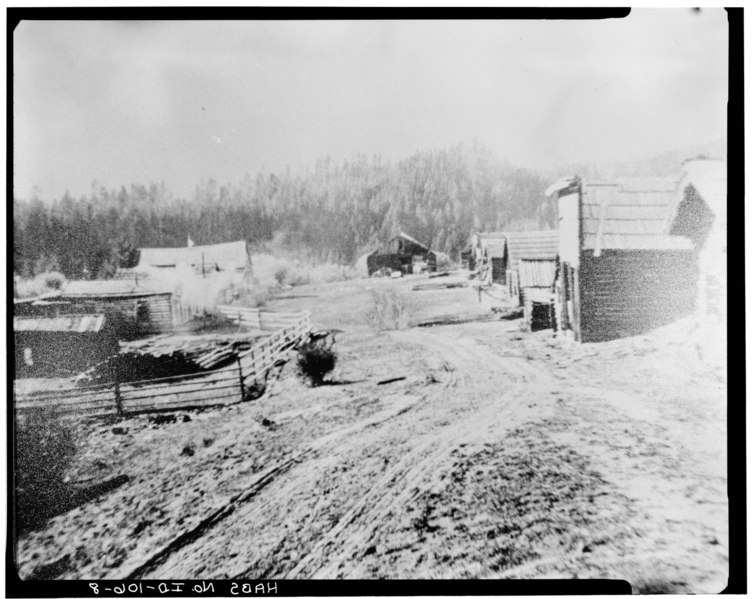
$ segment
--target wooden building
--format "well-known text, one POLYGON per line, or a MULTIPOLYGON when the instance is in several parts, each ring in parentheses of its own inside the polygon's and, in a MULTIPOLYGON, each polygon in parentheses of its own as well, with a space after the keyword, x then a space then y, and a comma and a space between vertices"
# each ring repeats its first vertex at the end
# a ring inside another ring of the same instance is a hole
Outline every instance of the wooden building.
POLYGON ((506 268, 507 246, 505 238, 486 236, 480 236, 481 256, 480 264, 481 266, 481 279, 488 284, 494 283, 505 284, 506 278, 506 268))
POLYGON ((367 260, 368 275, 370 276, 382 269, 386 269, 404 274, 411 274, 421 272, 436 272, 436 253, 425 245, 405 233, 401 232, 391 239, 381 248, 368 255, 367 260))
POLYGON ((727 201, 727 161, 704 159, 693 159, 683 162, 683 175, 679 182, 678 189, 669 206, 667 224, 669 234, 685 236, 690 239, 697 254, 699 271, 696 313, 701 323, 708 324, 708 331, 720 332, 724 338, 727 325, 727 221, 726 217, 727 201))
POLYGON ((149 281, 148 286, 129 280, 92 280, 88 281, 70 281, 57 297, 43 302, 37 302, 40 308, 61 313, 76 313, 103 314, 118 321, 123 329, 123 336, 170 332, 190 317, 181 311, 178 299, 171 290, 160 288, 156 282, 149 281))
POLYGON ((471 235, 469 243, 469 250, 472 255, 472 259, 475 269, 482 270, 490 269, 488 254, 486 250, 490 243, 496 242, 496 245, 503 243, 505 238, 505 234, 501 232, 476 232, 471 235))
POLYGON ((529 259, 521 258, 518 267, 520 295, 523 301, 525 322, 528 330, 533 331, 554 327, 554 289, 557 265, 556 260, 529 259))
POLYGON ((522 259, 547 262, 549 267, 556 260, 559 249, 559 233, 556 229, 547 231, 536 231, 510 232, 506 233, 506 255, 504 261, 504 272, 506 279, 507 289, 511 298, 519 305, 524 305, 524 293, 520 278, 520 263, 522 259))
POLYGON ((547 195, 557 195, 559 214, 559 269, 557 274, 555 307, 558 328, 582 342, 601 341, 642 333, 691 313, 694 307, 697 275, 697 256, 688 237, 668 235, 667 211, 677 192, 676 180, 651 179, 621 180, 611 183, 586 183, 575 177, 558 181, 547 190, 547 195))
POLYGON ((117 353, 119 349, 118 337, 119 329, 103 314, 68 314, 60 316, 14 316, 13 322, 14 334, 15 374, 16 378, 69 376, 79 373, 117 353))
POLYGON ((206 275, 216 272, 234 271, 252 273, 252 267, 250 250, 246 240, 234 242, 173 248, 140 248, 139 253, 139 261, 134 270, 149 268, 166 269, 173 269, 181 265, 188 265, 197 273, 206 275))

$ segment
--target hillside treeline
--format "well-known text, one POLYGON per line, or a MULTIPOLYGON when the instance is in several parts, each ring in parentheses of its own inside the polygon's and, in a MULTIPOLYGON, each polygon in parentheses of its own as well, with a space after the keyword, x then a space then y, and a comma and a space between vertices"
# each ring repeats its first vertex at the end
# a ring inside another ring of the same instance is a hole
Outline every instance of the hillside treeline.
POLYGON ((56 269, 70 278, 111 277, 118 265, 129 266, 137 259, 137 247, 185 246, 189 236, 197 245, 244 239, 256 244, 274 239, 287 248, 304 253, 313 260, 352 264, 360 254, 382 243, 401 230, 455 258, 472 230, 552 228, 555 217, 554 207, 543 195, 549 181, 533 172, 511 166, 479 144, 470 147, 459 145, 440 150, 419 152, 396 163, 361 156, 342 162, 322 157, 305 173, 261 173, 232 184, 202 181, 189 199, 175 197, 163 184, 136 185, 111 191, 94 185, 87 196, 74 198, 67 194, 53 201, 14 199, 14 271, 25 277, 56 269))

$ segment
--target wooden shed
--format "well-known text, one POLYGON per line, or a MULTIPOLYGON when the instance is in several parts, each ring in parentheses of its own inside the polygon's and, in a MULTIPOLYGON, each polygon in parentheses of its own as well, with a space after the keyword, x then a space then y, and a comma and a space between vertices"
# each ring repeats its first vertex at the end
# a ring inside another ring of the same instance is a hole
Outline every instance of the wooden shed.
POLYGON ((523 286, 520 280, 520 263, 522 259, 549 263, 543 268, 550 269, 551 264, 555 263, 559 248, 559 233, 556 229, 547 231, 536 231, 510 232, 506 233, 506 246, 507 250, 504 268, 509 296, 520 305, 524 305, 524 293, 523 286))
POLYGON ((127 327, 133 335, 160 333, 172 331, 184 318, 177 308, 177 301, 171 290, 160 289, 157 283, 150 281, 148 286, 141 286, 138 281, 124 280, 91 280, 89 281, 70 281, 52 304, 56 304, 59 311, 95 314, 104 314, 117 319, 127 327))
POLYGON ((469 243, 469 261, 477 272, 480 280, 487 284, 505 282, 505 267, 504 258, 506 251, 505 234, 500 232, 477 232, 471 235, 469 243))
POLYGON ((13 322, 14 336, 15 374, 17 378, 69 376, 79 373, 119 352, 118 329, 104 314, 68 314, 56 316, 44 316, 36 315, 14 316, 13 322))
POLYGON ((559 213, 559 270, 557 274, 555 307, 558 327, 583 342, 602 341, 642 333, 691 313, 694 307, 697 275, 697 258, 689 238, 668 235, 666 223, 668 207, 677 192, 677 181, 661 179, 625 179, 607 183, 586 183, 575 177, 558 181, 547 190, 547 195, 557 194, 559 213))
POLYGON ((713 334, 724 333, 727 324, 727 162, 722 160, 693 159, 684 162, 683 167, 684 172, 672 201, 669 206, 667 225, 669 234, 685 236, 690 239, 697 254, 699 271, 696 313, 701 322, 708 324, 713 334))
POLYGON ((528 329, 532 331, 554 327, 554 287, 557 267, 556 260, 529 259, 521 258, 518 265, 519 286, 524 308, 524 318, 528 329))
POLYGON ((408 274, 423 272, 436 272, 436 253, 425 245, 407 234, 401 232, 391 239, 381 248, 369 254, 367 259, 368 275, 372 275, 383 268, 408 274))

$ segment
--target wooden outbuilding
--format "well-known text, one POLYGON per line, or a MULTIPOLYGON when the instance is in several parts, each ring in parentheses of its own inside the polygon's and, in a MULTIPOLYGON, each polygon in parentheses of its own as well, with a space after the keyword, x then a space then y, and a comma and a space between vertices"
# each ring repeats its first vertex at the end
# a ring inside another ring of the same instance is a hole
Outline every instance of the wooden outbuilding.
POLYGON ((424 272, 436 272, 436 253, 425 245, 407 234, 401 232, 391 239, 381 248, 368 255, 367 260, 368 275, 370 276, 382 269, 409 274, 424 272))
POLYGON ((521 259, 548 263, 544 268, 549 269, 554 264, 558 254, 559 234, 557 230, 541 231, 506 232, 506 246, 507 250, 504 265, 504 271, 506 279, 507 289, 511 298, 519 305, 524 305, 524 287, 520 280, 520 265, 521 259))
POLYGON ((672 235, 681 235, 690 239, 698 256, 699 275, 696 312, 699 320, 709 325, 709 329, 724 335, 727 323, 727 165, 726 161, 699 158, 685 161, 683 165, 683 175, 668 210, 668 232, 672 235))
POLYGON ((530 259, 522 258, 519 262, 518 268, 520 295, 523 301, 525 322, 528 330, 533 331, 554 327, 554 289, 557 265, 555 260, 530 259))
POLYGON ((181 265, 188 265, 197 273, 205 275, 215 272, 235 271, 251 273, 252 267, 250 249, 246 241, 237 241, 233 242, 205 245, 193 245, 185 247, 171 248, 140 248, 139 253, 139 262, 134 270, 147 268, 168 269, 174 269, 181 265))
POLYGON ((559 214, 559 267, 556 284, 556 320, 559 328, 580 342, 602 341, 642 333, 691 313, 694 307, 698 265, 692 242, 688 238, 668 234, 667 219, 668 209, 677 192, 677 180, 653 179, 625 179, 607 183, 587 183, 576 177, 558 181, 547 190, 547 195, 557 195, 559 214))
POLYGON ((47 302, 48 309, 64 313, 104 314, 119 321, 125 330, 123 336, 170 332, 190 317, 180 309, 178 298, 174 296, 173 291, 159 287, 157 283, 152 281, 146 286, 131 280, 89 280, 87 281, 70 281, 57 297, 47 302))
POLYGON ((103 314, 69 314, 56 316, 14 316, 13 322, 14 336, 15 370, 16 378, 69 376, 79 373, 117 353, 119 349, 118 337, 119 333, 118 327, 103 314))

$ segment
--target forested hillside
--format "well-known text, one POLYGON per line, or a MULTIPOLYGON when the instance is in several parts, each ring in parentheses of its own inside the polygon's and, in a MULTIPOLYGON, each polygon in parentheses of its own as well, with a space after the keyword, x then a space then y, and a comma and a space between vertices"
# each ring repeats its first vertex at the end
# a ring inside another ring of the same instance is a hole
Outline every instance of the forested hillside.
POLYGON ((14 272, 25 277, 56 269, 70 278, 111 276, 119 264, 130 265, 137 259, 136 247, 184 246, 189 236, 197 245, 243 239, 256 244, 276 238, 287 248, 305 253, 310 259, 352 264, 361 253, 388 239, 401 229, 432 247, 455 256, 473 230, 553 228, 556 210, 543 194, 550 181, 548 177, 507 164, 479 144, 470 147, 459 145, 440 150, 419 152, 396 163, 364 155, 343 163, 321 157, 308 172, 260 173, 235 183, 201 182, 190 199, 176 197, 162 184, 135 184, 110 191, 93 184, 90 194, 76 199, 67 194, 57 200, 14 198, 14 272))

